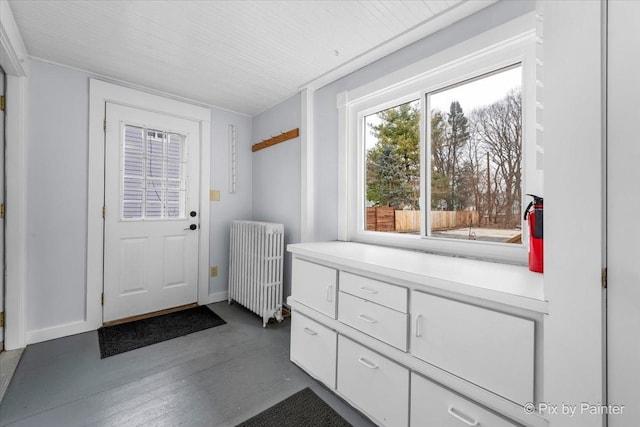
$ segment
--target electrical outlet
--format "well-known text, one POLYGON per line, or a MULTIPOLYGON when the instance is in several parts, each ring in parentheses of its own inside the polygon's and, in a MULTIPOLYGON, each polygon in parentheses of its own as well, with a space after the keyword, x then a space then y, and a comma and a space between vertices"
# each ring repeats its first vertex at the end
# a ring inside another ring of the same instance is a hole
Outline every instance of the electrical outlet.
POLYGON ((211 277, 216 277, 218 273, 218 268, 217 266, 214 266, 210 267, 210 273, 211 277))

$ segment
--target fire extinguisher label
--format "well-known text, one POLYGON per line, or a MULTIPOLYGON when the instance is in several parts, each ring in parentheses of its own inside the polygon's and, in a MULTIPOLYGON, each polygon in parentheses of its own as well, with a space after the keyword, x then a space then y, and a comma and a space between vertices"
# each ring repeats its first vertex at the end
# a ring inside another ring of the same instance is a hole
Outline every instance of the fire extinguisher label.
POLYGON ((533 237, 540 239, 544 238, 543 237, 543 210, 541 209, 536 209, 534 210, 535 214, 535 224, 533 232, 533 237))

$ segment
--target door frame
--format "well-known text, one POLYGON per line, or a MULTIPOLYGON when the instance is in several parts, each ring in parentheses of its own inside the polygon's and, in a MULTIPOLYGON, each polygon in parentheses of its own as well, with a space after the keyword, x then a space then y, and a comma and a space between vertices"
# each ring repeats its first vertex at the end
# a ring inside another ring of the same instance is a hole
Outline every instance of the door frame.
POLYGON ((89 153, 87 261, 86 323, 87 331, 102 327, 103 310, 101 299, 103 288, 104 224, 103 212, 104 196, 104 143, 105 139, 104 124, 107 102, 174 116, 199 122, 200 126, 200 222, 198 266, 198 303, 202 305, 214 302, 209 292, 209 239, 210 207, 209 200, 211 148, 211 114, 210 109, 121 86, 95 79, 90 79, 89 116, 89 153))
POLYGON ((5 221, 6 227, 5 239, 6 243, 5 288, 5 307, 13 308, 5 311, 4 346, 6 351, 26 347, 26 293, 27 271, 26 260, 27 224, 27 168, 26 164, 27 150, 27 123, 26 119, 27 99, 27 78, 29 70, 27 51, 8 3, 0 0, 0 63, 7 75, 6 136, 6 158, 12 160, 6 164, 5 174, 7 186, 5 197, 6 211, 5 221))

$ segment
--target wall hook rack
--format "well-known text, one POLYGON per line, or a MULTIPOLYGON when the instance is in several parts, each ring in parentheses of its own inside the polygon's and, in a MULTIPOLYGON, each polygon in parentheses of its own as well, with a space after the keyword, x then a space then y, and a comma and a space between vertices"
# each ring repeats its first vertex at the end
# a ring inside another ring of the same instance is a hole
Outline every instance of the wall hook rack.
POLYGON ((296 138, 299 136, 299 128, 295 128, 286 132, 283 132, 279 135, 264 140, 259 143, 254 144, 252 147, 252 153, 288 140, 296 138))

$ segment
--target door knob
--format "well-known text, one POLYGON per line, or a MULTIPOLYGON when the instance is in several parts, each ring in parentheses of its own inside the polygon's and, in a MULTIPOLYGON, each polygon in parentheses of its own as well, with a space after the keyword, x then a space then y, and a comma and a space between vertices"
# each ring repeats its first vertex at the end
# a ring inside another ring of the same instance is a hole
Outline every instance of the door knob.
POLYGON ((195 224, 191 224, 188 228, 185 228, 185 230, 195 230, 199 227, 195 224))

